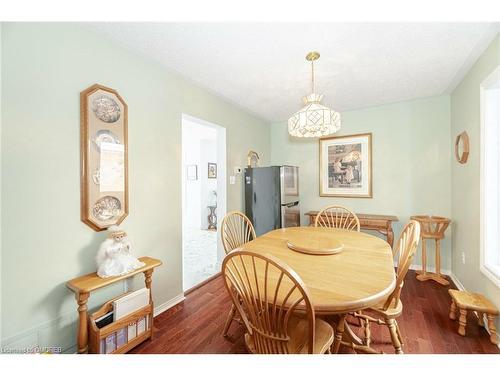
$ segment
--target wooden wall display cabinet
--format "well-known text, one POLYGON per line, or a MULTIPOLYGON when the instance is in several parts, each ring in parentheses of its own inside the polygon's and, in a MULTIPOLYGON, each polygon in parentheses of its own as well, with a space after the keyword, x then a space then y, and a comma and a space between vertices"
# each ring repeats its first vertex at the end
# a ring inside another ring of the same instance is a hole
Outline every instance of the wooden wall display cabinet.
POLYGON ((80 93, 81 116, 81 220, 94 230, 101 231, 112 225, 120 224, 128 214, 128 163, 127 159, 128 149, 127 131, 128 115, 127 105, 117 91, 107 87, 96 84, 80 93))

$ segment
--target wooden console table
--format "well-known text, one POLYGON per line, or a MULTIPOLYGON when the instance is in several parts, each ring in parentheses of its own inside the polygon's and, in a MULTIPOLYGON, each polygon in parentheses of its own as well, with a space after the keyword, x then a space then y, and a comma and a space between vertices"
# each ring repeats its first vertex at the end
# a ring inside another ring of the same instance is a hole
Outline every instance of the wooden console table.
MULTIPOLYGON (((373 230, 378 232, 386 236, 387 241, 392 249, 394 238, 394 233, 392 227, 392 222, 399 221, 398 217, 390 215, 383 215, 361 214, 356 214, 360 222, 361 229, 369 230, 373 230)), ((320 211, 310 211, 304 214, 309 217, 309 226, 314 226, 315 219, 319 212, 320 211)))
POLYGON ((87 302, 91 292, 112 284, 129 278, 140 273, 144 273, 146 286, 151 292, 152 274, 155 268, 163 264, 160 260, 148 257, 143 257, 138 259, 146 265, 125 275, 106 278, 100 278, 95 272, 67 281, 66 286, 75 293, 75 297, 78 305, 79 320, 78 337, 77 341, 78 345, 78 353, 86 353, 88 350, 88 331, 87 308, 87 302))

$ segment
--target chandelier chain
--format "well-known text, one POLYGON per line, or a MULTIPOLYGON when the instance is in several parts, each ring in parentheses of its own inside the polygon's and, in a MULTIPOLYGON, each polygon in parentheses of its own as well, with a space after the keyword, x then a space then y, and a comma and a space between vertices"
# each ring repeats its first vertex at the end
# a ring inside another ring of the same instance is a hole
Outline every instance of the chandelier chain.
POLYGON ((312 93, 315 93, 315 85, 314 68, 314 60, 312 60, 311 63, 311 68, 312 76, 311 74, 312 78, 311 81, 312 93))

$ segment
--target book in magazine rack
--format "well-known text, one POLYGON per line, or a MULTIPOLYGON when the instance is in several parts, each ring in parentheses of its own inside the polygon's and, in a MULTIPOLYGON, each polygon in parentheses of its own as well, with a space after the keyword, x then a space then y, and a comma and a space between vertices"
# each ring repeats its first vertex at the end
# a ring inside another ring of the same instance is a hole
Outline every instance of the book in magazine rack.
POLYGON ((148 322, 147 322, 145 331, 111 353, 124 353, 130 350, 144 341, 152 337, 153 319, 153 302, 151 294, 152 274, 155 268, 163 264, 160 260, 148 257, 143 257, 138 259, 146 265, 125 275, 106 278, 100 278, 95 272, 71 280, 66 283, 67 287, 75 293, 75 297, 78 304, 79 321, 77 342, 78 344, 78 353, 100 353, 100 341, 135 322, 145 316, 148 322), (146 306, 100 329, 95 325, 95 320, 113 310, 113 301, 124 296, 122 295, 105 303, 102 307, 92 314, 88 313, 87 302, 91 292, 112 284, 129 278, 140 273, 144 273, 146 287, 150 290, 149 304, 146 306))

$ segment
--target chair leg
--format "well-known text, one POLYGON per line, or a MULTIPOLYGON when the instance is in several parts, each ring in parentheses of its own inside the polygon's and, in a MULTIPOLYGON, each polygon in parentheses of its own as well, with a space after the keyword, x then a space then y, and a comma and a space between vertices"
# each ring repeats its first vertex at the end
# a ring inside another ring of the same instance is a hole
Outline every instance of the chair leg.
POLYGON ((396 330, 398 337, 398 338, 402 346, 404 345, 404 344, 400 330, 399 325, 396 319, 395 322, 396 330))
POLYGON ((236 308, 234 304, 232 304, 231 309, 227 317, 226 322, 223 329, 223 334, 222 332, 223 337, 227 337, 227 334, 230 327, 231 323, 233 320, 236 312, 236 308))
POLYGON ((393 344, 396 354, 403 354, 402 348, 401 347, 401 343, 398 337, 397 329, 396 327, 395 320, 393 319, 387 319, 386 322, 390 332, 392 344, 393 344))
POLYGON ((364 326, 363 324, 364 332, 364 336, 363 341, 364 345, 368 346, 369 347, 371 343, 371 335, 370 322, 368 319, 364 319, 364 326))

